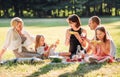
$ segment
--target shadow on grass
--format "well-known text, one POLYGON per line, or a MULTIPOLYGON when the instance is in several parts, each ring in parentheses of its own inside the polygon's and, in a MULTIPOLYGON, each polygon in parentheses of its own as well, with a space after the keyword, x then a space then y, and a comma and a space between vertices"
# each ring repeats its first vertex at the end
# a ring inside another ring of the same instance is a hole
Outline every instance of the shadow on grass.
POLYGON ((14 67, 14 68, 18 66, 18 63, 9 62, 5 64, 0 64, 0 67, 4 67, 3 66, 7 68, 5 69, 10 69, 14 67))
POLYGON ((92 71, 93 71, 97 70, 101 68, 103 64, 79 64, 79 66, 77 68, 75 72, 69 73, 65 73, 59 76, 60 77, 84 77, 84 75, 92 71))
MULTIPOLYGON (((35 65, 45 63, 42 61, 37 62, 33 61, 35 62, 31 61, 26 61, 28 60, 24 61, 26 60, 20 61, 21 60, 17 61, 19 59, 14 58, 16 59, 5 60, 7 61, 0 62, 0 66, 5 66, 7 70, 8 69, 12 67, 17 67, 19 65, 33 65, 34 64, 35 65)), ((31 59, 32 59, 32 58, 31 57, 31 59)))
POLYGON ((45 74, 50 71, 54 69, 55 70, 67 67, 71 64, 60 64, 62 63, 58 64, 57 63, 55 64, 48 64, 43 67, 38 69, 39 70, 35 72, 28 76, 25 77, 37 77, 41 75, 45 74))

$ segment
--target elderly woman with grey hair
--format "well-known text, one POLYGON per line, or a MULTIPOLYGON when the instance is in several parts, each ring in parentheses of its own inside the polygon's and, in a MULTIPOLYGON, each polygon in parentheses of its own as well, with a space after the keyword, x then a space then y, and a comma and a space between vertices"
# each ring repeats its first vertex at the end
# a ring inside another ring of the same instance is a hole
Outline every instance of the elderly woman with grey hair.
POLYGON ((0 51, 0 58, 1 60, 2 56, 7 49, 9 49, 13 51, 17 59, 18 58, 33 57, 40 57, 40 55, 35 52, 29 52, 28 48, 30 44, 31 46, 35 41, 35 39, 27 32, 23 29, 24 25, 24 23, 22 19, 18 17, 14 17, 11 21, 11 27, 8 31, 7 33, 5 42, 1 50, 0 51))

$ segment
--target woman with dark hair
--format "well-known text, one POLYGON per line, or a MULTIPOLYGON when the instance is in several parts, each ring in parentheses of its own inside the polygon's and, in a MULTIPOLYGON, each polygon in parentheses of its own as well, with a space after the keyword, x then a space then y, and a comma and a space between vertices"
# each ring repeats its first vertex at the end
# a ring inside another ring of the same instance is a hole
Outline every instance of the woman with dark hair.
POLYGON ((67 21, 70 26, 71 27, 67 29, 66 32, 66 36, 65 43, 66 45, 70 45, 69 48, 69 52, 71 53, 71 57, 70 55, 71 59, 73 55, 76 55, 77 47, 78 46, 80 46, 80 49, 83 50, 83 48, 85 45, 85 41, 84 40, 86 36, 86 34, 87 34, 85 29, 81 28, 81 24, 79 16, 75 14, 70 15, 67 19, 67 21))

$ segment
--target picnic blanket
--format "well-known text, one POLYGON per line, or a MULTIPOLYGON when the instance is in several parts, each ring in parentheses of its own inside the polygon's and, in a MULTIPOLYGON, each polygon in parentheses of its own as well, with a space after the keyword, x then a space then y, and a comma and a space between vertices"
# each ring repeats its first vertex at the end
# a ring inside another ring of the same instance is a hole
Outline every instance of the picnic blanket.
POLYGON ((44 62, 42 59, 34 57, 30 58, 16 58, 8 60, 2 61, 0 61, 1 66, 2 64, 13 63, 39 63, 44 62))

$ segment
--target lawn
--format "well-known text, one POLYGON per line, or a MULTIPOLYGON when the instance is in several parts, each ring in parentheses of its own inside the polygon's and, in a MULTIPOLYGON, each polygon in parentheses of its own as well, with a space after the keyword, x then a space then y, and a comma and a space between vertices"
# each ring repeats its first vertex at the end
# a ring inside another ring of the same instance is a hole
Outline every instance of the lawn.
MULTIPOLYGON (((120 77, 120 63, 115 63, 109 64, 105 63, 101 64, 92 64, 94 65, 86 64, 81 64, 77 63, 69 64, 56 64, 52 65, 47 63, 29 64, 25 64, 27 63, 23 64, 13 64, 1 65, 0 68, 0 77, 81 77, 79 76, 84 77, 120 77)), ((25 24, 25 28, 28 32, 34 36, 38 34, 42 34, 44 35, 46 39, 45 39, 46 41, 49 45, 53 43, 58 39, 60 40, 60 43, 57 48, 56 51, 61 52, 66 51, 67 53, 68 49, 69 48, 64 45, 65 36, 65 32, 68 27, 69 27, 67 23, 65 18, 59 19, 55 18, 57 19, 23 19, 25 24)), ((120 57, 120 44, 119 40, 120 36, 120 17, 101 17, 102 21, 102 24, 105 25, 106 28, 109 32, 113 38, 114 41, 117 47, 117 52, 116 57, 120 57)), ((10 26, 9 25, 10 19, 0 19, 0 48, 1 48, 4 42, 6 33, 8 29, 10 26)), ((93 31, 91 31, 87 25, 88 21, 88 18, 81 18, 82 26, 82 27, 86 29, 88 34, 87 35, 88 38, 92 38, 94 34, 93 35, 93 31)), ((8 50, 3 56, 3 60, 11 59, 14 58, 12 51, 8 50)))

